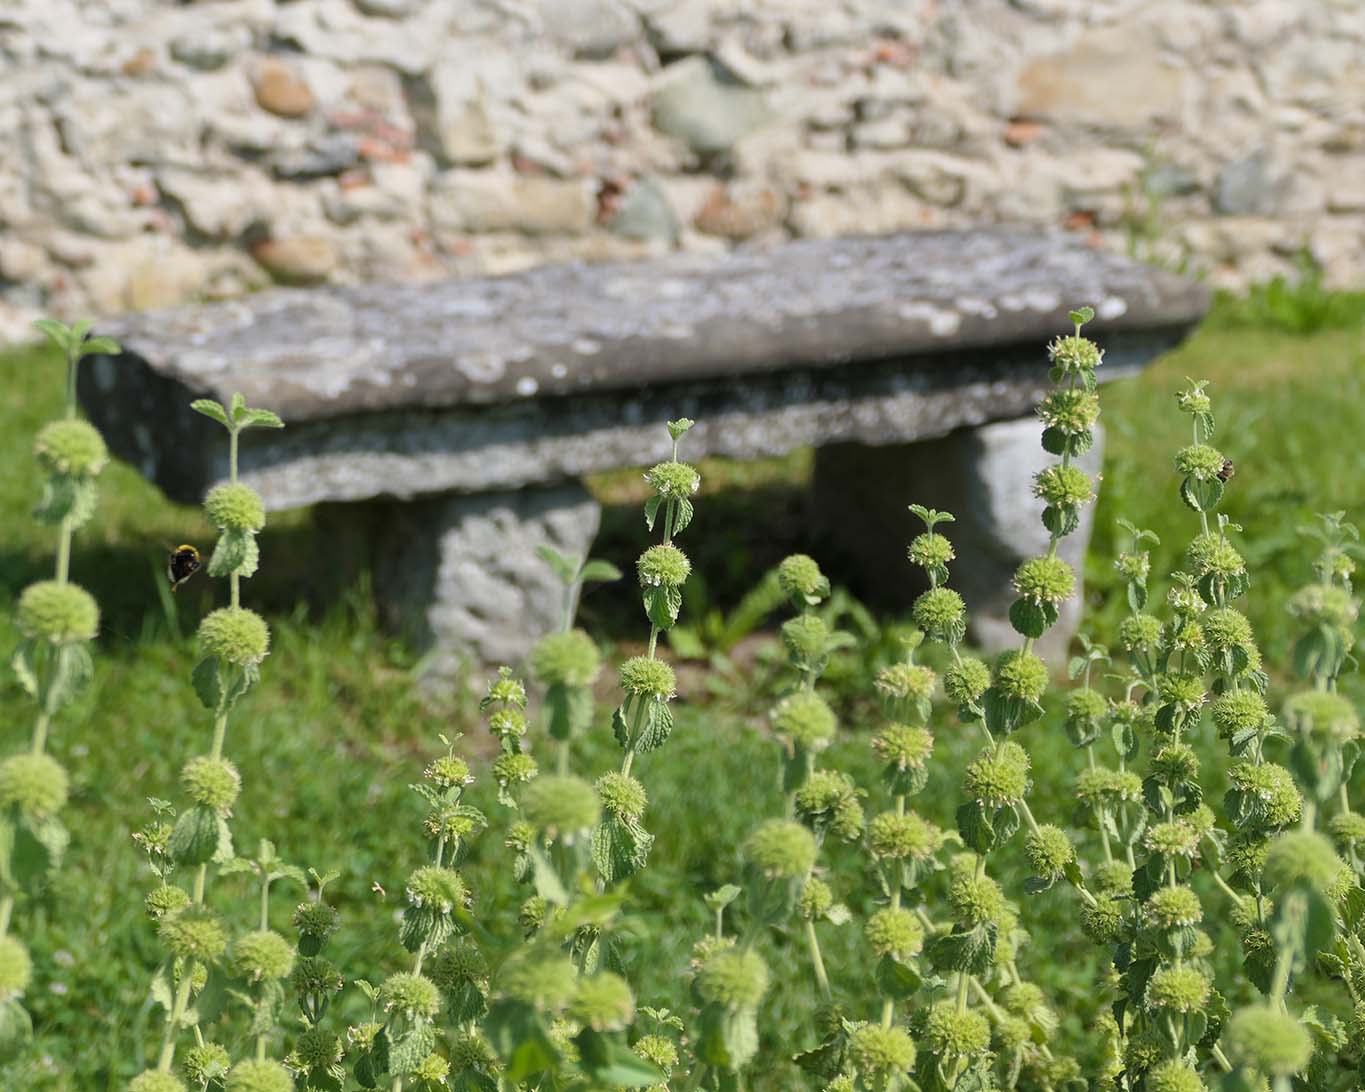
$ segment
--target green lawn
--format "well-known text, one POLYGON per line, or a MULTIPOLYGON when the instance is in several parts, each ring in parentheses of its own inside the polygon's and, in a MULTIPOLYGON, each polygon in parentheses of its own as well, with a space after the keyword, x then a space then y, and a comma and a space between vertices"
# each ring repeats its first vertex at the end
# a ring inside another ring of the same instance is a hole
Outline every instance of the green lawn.
MULTIPOLYGON (((46 899, 19 909, 19 927, 31 937, 38 969, 29 1002, 38 1027, 37 1049, 23 1067, 0 1074, 5 1088, 112 1090, 140 1067, 150 1038, 144 997, 159 950, 139 904, 148 879, 130 835, 148 818, 147 797, 178 798, 174 774, 185 759, 206 749, 210 726, 189 685, 192 631, 218 591, 201 577, 172 600, 160 575, 167 545, 210 538, 198 512, 168 504, 126 466, 105 472, 99 515, 77 538, 71 575, 95 593, 105 613, 94 687, 54 728, 52 750, 73 772, 72 851, 46 899)), ((378 631, 355 559, 331 556, 306 513, 292 513, 262 534, 263 569, 243 595, 269 615, 276 639, 259 688, 237 716, 226 747, 246 780, 234 823, 240 847, 268 835, 292 863, 344 870, 334 889, 347 923, 334 952, 349 977, 375 978, 400 963, 392 894, 421 855, 421 803, 406 787, 443 732, 467 730, 470 749, 488 754, 469 696, 421 693, 411 684, 415 656, 378 631)), ((1186 375, 1211 378, 1221 445, 1238 466, 1225 510, 1245 528, 1255 583, 1247 608, 1272 663, 1282 662, 1288 636, 1281 601, 1309 573, 1294 530, 1316 511, 1342 509, 1365 519, 1365 362, 1358 328, 1294 335, 1214 319, 1185 346, 1135 378, 1104 387, 1108 450, 1088 577, 1095 635, 1109 637, 1120 608, 1106 605, 1118 516, 1158 531, 1153 572, 1169 572, 1194 524, 1175 499, 1170 457, 1187 435, 1171 394, 1186 375)), ((658 836, 654 859, 632 891, 633 931, 651 933, 650 955, 635 975, 643 1002, 678 1005, 677 973, 707 920, 699 895, 735 876, 736 846, 753 822, 781 808, 778 789, 752 773, 775 766, 770 746, 747 718, 716 702, 683 703, 674 741, 636 767, 652 795, 650 826, 658 836)), ((802 547, 794 499, 810 460, 797 456, 756 466, 704 468, 731 489, 702 496, 689 544, 721 607, 783 552, 802 547), (747 536, 735 512, 772 514, 747 536)), ((37 484, 29 452, 32 434, 59 406, 61 373, 48 355, 18 352, 0 356, 0 527, 0 632, 13 644, 12 601, 26 583, 49 573, 51 535, 27 519, 37 484)), ((1025 921, 1036 933, 1030 965, 1069 1011, 1093 1006, 1094 949, 1071 936, 1075 904, 1059 890, 1025 905, 1025 921)), ((811 1042, 808 1013, 780 978, 761 1019, 771 1057, 768 1088, 788 1087, 784 1057, 811 1042)), ((1035 727, 1035 811, 1063 821, 1074 756, 1051 721, 1035 727)), ((599 483, 610 508, 598 553, 627 568, 645 533, 624 476, 599 483)), ((610 646, 640 637, 635 592, 606 588, 587 599, 584 619, 610 646)), ((956 779, 971 741, 945 723, 931 787, 916 803, 950 826, 956 779)), ((467 865, 481 911, 512 906, 516 900, 494 844, 467 865)), ((27 740, 31 713, 15 683, 0 683, 0 720, 11 751, 27 740)), ((852 999, 860 982, 848 929, 825 938, 837 988, 852 999)), ((600 730, 575 761, 585 773, 605 769, 612 758, 603 708, 600 730)), ((853 731, 833 759, 849 771, 869 769, 861 734, 853 731)), ((248 916, 251 893, 224 882, 212 896, 248 916)), ((803 974, 798 957, 773 961, 782 976, 803 974)), ((860 711, 858 695, 845 693, 845 709, 860 711)), ((497 810, 483 784, 478 802, 497 810)), ((283 928, 289 899, 277 899, 283 928)))

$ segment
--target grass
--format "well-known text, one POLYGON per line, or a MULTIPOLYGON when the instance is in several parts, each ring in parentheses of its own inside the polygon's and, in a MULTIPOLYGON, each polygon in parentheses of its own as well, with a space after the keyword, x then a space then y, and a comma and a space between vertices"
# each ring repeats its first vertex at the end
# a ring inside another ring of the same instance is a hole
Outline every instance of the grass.
MULTIPOLYGON (((198 511, 168 504, 130 468, 114 465, 102 479, 100 513, 74 546, 73 578, 95 592, 105 613, 94 688, 54 728, 53 750, 73 771, 72 846, 66 865, 41 905, 26 910, 37 964, 32 1003, 39 1047, 23 1069, 0 1073, 4 1087, 111 1091, 136 1072, 155 1027, 145 1003, 147 981, 160 955, 139 903, 147 880, 130 835, 148 819, 147 796, 172 797, 179 764, 207 747, 208 724, 188 682, 194 658, 187 636, 212 604, 213 587, 201 577, 172 599, 161 575, 167 545, 209 538, 198 511)), ((419 693, 410 682, 415 655, 379 631, 356 560, 332 555, 305 511, 274 520, 262 537, 263 576, 244 585, 245 601, 268 612, 276 637, 261 687, 243 707, 226 747, 246 781, 235 824, 242 847, 268 834, 291 863, 346 870, 333 889, 346 924, 333 953, 345 971, 373 979, 400 963, 390 919, 398 900, 375 889, 398 884, 419 858, 420 802, 406 787, 442 732, 473 730, 468 747, 488 752, 466 697, 419 693)), ((1225 510, 1244 527, 1255 584, 1248 609, 1271 664, 1282 663, 1288 632, 1280 604, 1308 575, 1294 529, 1318 511, 1344 509, 1358 521, 1365 511, 1365 356, 1358 328, 1330 326, 1300 335, 1224 307, 1188 344, 1133 379, 1104 388, 1108 449, 1088 576, 1091 629, 1101 641, 1110 638, 1123 608, 1108 603, 1119 515, 1160 534, 1153 572, 1179 567, 1178 546, 1192 533, 1191 516, 1175 504, 1170 452, 1187 440, 1171 395, 1185 375, 1208 377, 1220 411, 1219 441, 1238 467, 1225 510)), ((772 748, 752 720, 718 703, 684 704, 667 757, 641 763, 658 844, 651 866, 636 882, 626 934, 650 932, 652 960, 638 969, 641 1001, 676 1005, 676 974, 708 919, 699 896, 737 874, 736 846, 753 823, 781 808, 772 748)), ((784 553, 811 545, 800 538, 801 489, 810 460, 800 455, 743 466, 712 462, 703 472, 728 488, 703 498, 693 536, 710 600, 723 610, 784 553)), ((23 351, 0 356, 0 380, 8 395, 0 412, 0 630, 12 644, 12 601, 25 584, 48 573, 50 537, 26 518, 37 483, 29 452, 32 434, 59 406, 59 364, 46 354, 23 351)), ((1074 901, 1057 892, 1025 904, 1025 921, 1035 934, 1032 967, 1066 1012, 1087 1012, 1096 950, 1071 929, 1074 901)), ((788 1054, 813 1042, 809 1016, 779 980, 762 1015, 768 1088, 792 1087, 788 1054)), ((1075 759, 1057 724, 1034 727, 1035 809, 1064 821, 1075 759)), ((609 507, 597 553, 626 566, 645 540, 629 474, 596 482, 609 507)), ((624 643, 640 636, 635 596, 605 587, 586 599, 584 620, 598 635, 624 643)), ((973 747, 964 734, 943 731, 930 790, 916 801, 947 825, 959 769, 973 747)), ((467 869, 481 910, 514 901, 492 852, 476 852, 467 869)), ((29 706, 8 678, 0 686, 4 747, 14 750, 28 732, 29 706)), ((826 951, 837 983, 850 984, 851 931, 827 930, 826 951)), ((576 764, 595 773, 616 757, 604 727, 585 746, 576 764)), ((857 732, 837 749, 830 764, 866 774, 871 764, 857 732)), ((246 916, 253 898, 248 886, 223 883, 246 916)), ((770 961, 788 975, 804 974, 798 953, 770 961)), ((486 779, 474 802, 494 809, 486 779)), ((1074 1016, 1062 1034, 1084 1035, 1074 1016)))

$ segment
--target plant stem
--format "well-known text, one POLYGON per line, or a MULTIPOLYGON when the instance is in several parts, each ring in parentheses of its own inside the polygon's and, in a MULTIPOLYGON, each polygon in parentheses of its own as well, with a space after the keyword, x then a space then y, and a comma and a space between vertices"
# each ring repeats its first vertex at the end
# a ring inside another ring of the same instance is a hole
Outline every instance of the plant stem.
POLYGON ((188 1006, 196 964, 192 960, 182 968, 182 978, 177 988, 171 1012, 167 1018, 163 1034, 163 1040, 158 1061, 158 1071, 169 1073, 175 1050, 175 1033, 188 1006))
POLYGON ((832 994, 813 920, 808 918, 805 922, 805 934, 810 951, 813 969, 820 992, 825 1001, 831 1000, 832 994))

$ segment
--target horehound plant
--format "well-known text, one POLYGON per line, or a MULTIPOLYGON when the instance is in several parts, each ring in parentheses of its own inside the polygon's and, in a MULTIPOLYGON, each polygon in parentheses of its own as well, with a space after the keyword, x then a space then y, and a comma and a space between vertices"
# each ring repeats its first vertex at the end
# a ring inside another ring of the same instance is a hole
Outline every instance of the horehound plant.
POLYGON ((67 801, 69 781, 65 768, 46 751, 55 717, 79 694, 93 674, 89 645, 99 630, 99 608, 92 595, 69 579, 73 534, 93 516, 97 501, 96 479, 109 458, 100 432, 77 416, 76 381, 81 358, 94 353, 118 353, 119 347, 111 339, 89 337, 89 322, 69 327, 50 319, 34 324, 63 355, 67 367, 63 416, 41 427, 34 444, 34 455, 45 477, 41 498, 33 514, 38 523, 57 528, 57 544, 53 578, 27 586, 18 599, 16 617, 22 638, 10 661, 17 680, 36 706, 28 750, 0 761, 0 1054, 11 1055, 31 1034, 31 1020, 21 1000, 32 979, 32 961, 15 922, 16 900, 39 894, 51 872, 59 866, 70 837, 58 816, 67 801))
POLYGON ((208 565, 209 575, 229 579, 229 605, 212 611, 200 623, 197 639, 202 658, 192 672, 195 691, 213 719, 208 752, 185 763, 179 780, 191 803, 169 823, 170 804, 154 800, 155 820, 138 836, 159 883, 145 902, 167 956, 153 983, 152 997, 164 1008, 163 1035, 155 1066, 132 1080, 129 1092, 181 1092, 186 1086, 173 1071, 179 1041, 187 1029, 195 1037, 181 1067, 190 1083, 202 1089, 223 1086, 230 1092, 282 1092, 294 1085, 284 1065, 267 1056, 282 1004, 283 985, 295 965, 296 948, 269 926, 269 894, 272 883, 285 878, 305 882, 301 871, 280 863, 270 843, 264 841, 254 862, 235 857, 228 821, 240 791, 241 775, 224 754, 230 714, 259 678, 260 666, 269 651, 269 631, 264 618, 241 605, 241 581, 255 573, 260 559, 256 536, 266 522, 262 497, 237 479, 240 434, 253 427, 283 428, 280 418, 268 410, 251 408, 238 393, 227 407, 206 399, 194 402, 191 408, 225 427, 229 441, 229 480, 208 492, 203 508, 220 535, 208 565), (255 928, 232 937, 224 919, 206 900, 212 866, 218 875, 252 872, 260 883, 260 916, 255 928), (205 1031, 231 1000, 246 1005, 250 1019, 253 1055, 234 1064, 226 1047, 205 1039, 205 1031))

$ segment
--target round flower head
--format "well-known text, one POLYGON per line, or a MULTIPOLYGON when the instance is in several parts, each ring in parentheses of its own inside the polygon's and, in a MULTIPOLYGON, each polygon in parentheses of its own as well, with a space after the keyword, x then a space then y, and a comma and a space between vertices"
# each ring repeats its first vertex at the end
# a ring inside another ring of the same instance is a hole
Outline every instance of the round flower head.
POLYGON ((1303 884, 1325 893, 1331 886, 1343 864, 1327 838, 1313 831, 1297 830, 1278 835, 1267 848, 1263 871, 1265 885, 1273 890, 1303 884))
POLYGON ((596 789, 604 810, 613 817, 625 820, 637 820, 643 815, 647 805, 647 794, 642 784, 631 776, 615 772, 610 772, 600 777, 596 783, 596 789))
POLYGON ((1119 554, 1114 564, 1115 569, 1127 580, 1142 583, 1146 581, 1150 572, 1150 556, 1148 552, 1142 551, 1135 553, 1124 552, 1119 554))
POLYGON ((985 806, 997 808, 1022 801, 1030 785, 1029 774, 1031 763, 1027 752, 1016 743, 1007 741, 994 748, 987 748, 966 768, 962 791, 985 806))
POLYGON ((1162 745, 1153 757, 1152 763, 1153 773, 1157 778, 1172 783, 1191 780, 1197 776, 1199 769, 1199 760, 1193 748, 1187 744, 1179 743, 1162 745))
POLYGON ((1355 812, 1340 812, 1328 821, 1328 830, 1337 845, 1347 850, 1365 845, 1365 816, 1355 812))
POLYGON ((924 728, 900 724, 889 724, 871 743, 873 750, 885 764, 902 771, 923 768, 932 751, 934 739, 931 733, 924 728))
POLYGON ((837 726, 835 713, 825 701, 812 691, 800 690, 786 697, 772 710, 770 717, 775 732, 807 751, 816 752, 822 751, 832 742, 837 726))
POLYGON ((479 949, 473 942, 461 939, 439 950, 429 964, 430 977, 443 992, 450 992, 469 983, 483 984, 489 973, 488 963, 479 949))
POLYGON ((566 632, 556 633, 543 638, 530 653, 530 667, 533 675, 545 685, 561 684, 574 687, 590 686, 600 674, 602 663, 598 648, 589 636, 579 628, 566 632))
POLYGON ((28 753, 11 756, 0 763, 0 806, 14 806, 31 818, 41 819, 60 811, 68 799, 69 781, 66 771, 58 762, 45 753, 36 754, 28 753))
POLYGON ((310 1027, 299 1035, 295 1042, 294 1055, 302 1069, 307 1070, 318 1069, 335 1065, 341 1061, 343 1050, 339 1037, 325 1028, 317 1027, 310 1027))
POLYGON ((1166 673, 1157 679, 1158 698, 1161 704, 1170 704, 1185 712, 1190 713, 1200 708, 1204 703, 1206 696, 1203 677, 1192 673, 1166 673))
POLYGON ((447 914, 467 903, 469 899, 468 889, 458 873, 449 868, 430 866, 417 868, 410 876, 405 891, 409 903, 414 907, 427 908, 447 914))
POLYGON ((294 1092, 294 1082, 288 1071, 279 1063, 272 1061, 245 1060, 237 1063, 230 1072, 225 1083, 225 1092, 294 1092))
POLYGON ((672 668, 662 660, 645 656, 638 656, 622 662, 619 669, 619 680, 622 689, 632 695, 647 697, 662 701, 672 698, 676 691, 676 677, 672 668))
POLYGON ((1004 652, 998 659, 996 669, 996 686, 1007 697, 1036 702, 1040 700, 1046 690, 1049 678, 1046 663, 1035 655, 1018 650, 1004 652))
POLYGON ((1178 819, 1173 821, 1158 823, 1148 827, 1143 837, 1143 843, 1149 852, 1166 859, 1180 857, 1191 860, 1197 855, 1200 835, 1197 829, 1190 823, 1178 819))
POLYGON ((411 973, 396 973, 385 979, 378 992, 379 1005, 386 1011, 393 1011, 410 1018, 430 1018, 436 1015, 441 1005, 440 993, 436 986, 423 975, 411 973))
POLYGON ((1180 1059, 1167 1059, 1148 1071, 1145 1080, 1145 1089, 1149 1092, 1204 1092, 1206 1086, 1196 1070, 1180 1059))
POLYGON ((1147 1002, 1150 1007, 1182 1013, 1189 1013, 1203 1008, 1209 999, 1210 984, 1206 976, 1193 966, 1185 965, 1180 967, 1170 966, 1161 968, 1154 972, 1147 986, 1147 1002))
POLYGON ((253 982, 287 978, 293 970, 295 955, 294 948, 279 934, 269 929, 243 934, 233 942, 229 965, 234 974, 253 982))
POLYGON ((259 531, 264 525, 266 520, 263 502, 259 494, 249 486, 238 483, 225 483, 214 487, 205 498, 204 508, 211 522, 216 526, 225 530, 254 533, 259 531))
POLYGON ((690 575, 691 563, 680 549, 670 544, 660 544, 648 548, 637 561, 637 571, 641 587, 681 587, 690 575))
POLYGON ((990 671, 986 664, 976 658, 964 658, 945 671, 943 679, 944 691, 949 700, 961 706, 971 705, 976 702, 990 685, 990 671))
POLYGON ((1070 436, 1079 435, 1089 431, 1097 421, 1100 411, 1100 401, 1095 393, 1082 390, 1055 389, 1046 396, 1039 408, 1039 414, 1046 425, 1070 436))
POLYGON ((718 1003, 732 1009, 751 1009, 756 1007, 766 993, 769 985, 769 973, 765 963, 756 952, 724 948, 709 954, 698 973, 697 984, 702 997, 706 1000, 718 1003))
POLYGON ((927 532, 919 535, 912 541, 907 551, 909 560, 914 564, 925 569, 943 568, 956 557, 951 541, 943 535, 927 532))
POLYGON ((1243 731, 1259 731, 1265 724, 1269 715, 1264 699, 1256 692, 1249 690, 1238 690, 1225 693, 1212 703, 1210 712, 1220 738, 1228 739, 1243 731))
POLYGON ((937 587, 926 591, 916 599, 912 611, 913 622, 932 638, 945 641, 958 638, 964 621, 966 608, 962 597, 955 591, 946 587, 937 587))
POLYGON ((1103 695, 1088 687, 1083 687, 1070 691, 1066 696, 1064 702, 1067 720, 1073 723, 1097 722, 1108 713, 1108 704, 1103 695))
POLYGON ((449 1060, 457 1072, 471 1070, 489 1072, 497 1066, 497 1057, 491 1046, 479 1031, 458 1033, 450 1038, 449 1060))
POLYGON ((1090 805, 1112 803, 1132 803, 1141 798, 1142 786, 1140 777, 1131 771, 1114 771, 1101 765, 1080 770, 1076 778, 1076 795, 1084 803, 1090 805))
POLYGON ((805 876, 814 865, 817 849, 814 837, 807 828, 792 820, 772 819, 761 824, 749 837, 745 845, 745 856, 752 865, 769 878, 797 878, 805 876))
POLYGON ((254 612, 240 607, 227 607, 212 611, 201 621, 198 632, 198 640, 203 653, 240 667, 254 666, 263 661, 269 651, 269 631, 264 619, 254 612))
POLYGON ((789 598, 809 600, 819 600, 829 594, 829 582, 814 559, 804 554, 795 554, 787 557, 778 565, 777 578, 780 589, 789 598))
POLYGON ((662 1071, 666 1078, 670 1076, 673 1069, 677 1066, 679 1058, 677 1049, 671 1040, 659 1035, 644 1035, 631 1047, 636 1054, 654 1065, 662 1071))
POLYGON ((1240 575, 1245 572, 1245 561, 1233 545, 1221 533, 1209 532, 1197 536, 1187 549, 1187 558, 1196 575, 1202 577, 1211 574, 1227 577, 1240 575))
POLYGON ((529 934, 541 928, 545 923, 549 907, 548 901, 544 897, 536 895, 528 898, 523 902, 518 912, 518 924, 529 934))
POLYGON ((1254 1005, 1237 1011, 1224 1027, 1220 1042, 1229 1058, 1235 1063, 1245 1065, 1268 1077, 1282 1077, 1296 1074, 1307 1066, 1313 1054, 1313 1040, 1307 1028, 1291 1015, 1269 1006, 1254 1005))
POLYGON ((521 803, 527 819, 540 830, 570 834, 596 826, 600 816, 600 802, 591 784, 576 777, 542 776, 529 784, 523 793, 521 803))
POLYGON ((538 767, 533 757, 523 752, 519 752, 512 754, 502 754, 494 761, 492 769, 494 778, 501 787, 506 788, 513 785, 525 784, 533 780, 538 775, 538 767))
POLYGON ((1197 894, 1186 885, 1160 887, 1150 895, 1144 905, 1144 915, 1149 922, 1158 928, 1165 929, 1196 925, 1203 919, 1203 912, 1197 894))
POLYGON ((904 1029, 897 1027, 884 1028, 876 1024, 863 1024, 854 1028, 849 1036, 848 1047, 850 1057, 857 1069, 863 1085, 877 1092, 888 1087, 899 1087, 898 1080, 914 1067, 917 1053, 914 1042, 904 1029))
POLYGON ((227 932, 222 920, 216 913, 204 906, 191 905, 164 916, 157 932, 163 946, 174 956, 209 963, 216 962, 226 949, 228 941, 227 932))
POLYGON ((314 956, 297 959, 291 979, 291 983, 297 993, 305 995, 327 995, 340 992, 344 985, 342 977, 337 967, 327 959, 314 956))
POLYGON ((434 760, 425 768, 423 776, 442 789, 465 786, 474 780, 466 761, 454 755, 445 755, 434 760))
POLYGON ((934 671, 929 667, 906 663, 898 663, 882 669, 878 674, 874 686, 884 699, 900 701, 922 699, 927 699, 932 695, 936 679, 934 671))
POLYGON ((1320 690, 1309 690, 1291 696, 1285 703, 1284 712, 1286 723, 1295 731, 1326 741, 1343 744, 1359 736, 1359 717, 1352 702, 1338 693, 1320 690))
POLYGON ((8 1000, 22 994, 30 984, 32 973, 31 959, 25 946, 14 936, 0 936, 0 999, 8 1000))
POLYGON ((97 476, 108 462, 108 452, 101 434, 88 422, 78 419, 64 419, 51 422, 40 430, 35 438, 34 453, 40 466, 48 473, 86 478, 97 476))
POLYGON ((668 498, 685 498, 696 492, 700 485, 700 475, 693 466, 675 461, 654 464, 645 474, 645 479, 658 495, 668 498))
POLYGON ((224 759, 216 759, 206 756, 200 756, 189 761, 181 771, 181 782, 191 799, 222 814, 229 812, 238 797, 241 785, 240 775, 232 763, 224 759))
POLYGON ((524 685, 512 675, 510 668, 503 667, 496 678, 491 681, 484 697, 480 703, 480 709, 487 709, 496 705, 518 709, 525 709, 528 700, 524 685))
POLYGON ((185 1055, 183 1065, 186 1073, 190 1080, 201 1085, 207 1085, 227 1074, 231 1066, 230 1056, 225 1048, 216 1043, 204 1042, 189 1049, 185 1055))
POLYGON ((1302 796, 1288 769, 1273 763, 1265 762, 1258 765, 1247 762, 1235 764, 1229 771, 1229 779, 1236 789, 1253 797, 1260 803, 1264 815, 1263 824, 1269 827, 1284 827, 1296 822, 1302 813, 1302 796))
POLYGON ((447 1078, 450 1072, 450 1063, 438 1053, 431 1053, 421 1060, 410 1073, 410 1077, 418 1087, 426 1088, 433 1087, 445 1087, 447 1078))
POLYGON ((1317 584, 1302 588, 1291 597, 1287 605, 1291 615, 1306 623, 1346 627, 1352 626, 1358 618, 1359 604, 1346 589, 1335 585, 1317 584))
POLYGON ((1042 825, 1027 835, 1024 845, 1025 855, 1035 875, 1045 880, 1054 880, 1062 876, 1066 867, 1074 860, 1074 850, 1070 840, 1064 831, 1054 825, 1042 825))
POLYGON ((1053 366, 1060 369, 1064 375, 1087 373, 1093 373, 1102 361, 1103 353, 1094 342, 1082 336, 1073 334, 1055 338, 1048 346, 1048 356, 1053 366))
POLYGON ((1127 864, 1121 861, 1103 862, 1096 866, 1091 888, 1098 893, 1116 896, 1131 894, 1133 889, 1132 870, 1127 864))
POLYGON ((22 592, 18 602, 16 616, 19 627, 27 637, 48 641, 54 644, 70 644, 92 640, 98 632, 99 610, 93 597, 77 585, 52 581, 43 581, 31 585, 22 592))
POLYGON ((832 891, 825 882, 813 876, 808 876, 804 882, 798 902, 798 912, 803 919, 813 920, 823 917, 834 905, 832 891))
POLYGON ((864 932, 870 947, 879 956, 890 956, 898 960, 904 961, 919 953, 922 948, 924 939, 924 929, 917 917, 908 909, 887 907, 876 912, 867 921, 864 932))
POLYGON ((1211 399, 1204 389, 1208 381, 1197 381, 1189 380, 1190 385, 1176 393, 1177 405, 1182 411, 1192 414, 1209 414, 1213 408, 1211 399))
POLYGON ((889 859, 907 859, 924 860, 939 850, 944 843, 946 836, 942 830, 913 812, 900 815, 894 812, 887 812, 875 817, 868 825, 868 843, 871 850, 877 857, 889 859))
POLYGON ((1101 894, 1097 896, 1094 905, 1086 904, 1081 907, 1081 928, 1085 936, 1093 942, 1100 945, 1109 945, 1118 940, 1123 928, 1123 904, 1110 895, 1101 894))
POLYGON ((612 972, 603 972, 589 977, 579 978, 574 996, 568 1006, 568 1016, 582 1025, 598 1031, 619 1031, 627 1027, 634 1019, 635 1005, 632 991, 625 980, 612 972))
POLYGON ((1094 498, 1093 482, 1087 474, 1075 466, 1057 464, 1046 468, 1035 476, 1033 494, 1052 507, 1077 507, 1085 504, 1094 498))
POLYGON ((1222 452, 1208 444, 1199 443, 1184 447, 1175 455, 1175 468, 1179 474, 1204 482, 1214 479, 1221 474, 1226 460, 1222 452))
POLYGON ((157 921, 169 913, 180 909, 190 903, 190 897, 182 887, 170 884, 162 884, 150 891, 144 899, 144 907, 151 918, 157 921))
POLYGON ((925 1021, 923 1034, 926 1045, 937 1055, 952 1057, 971 1057, 985 1052, 989 1048, 990 1032, 989 1023, 979 1012, 970 1009, 958 1012, 954 1004, 940 1001, 931 1008, 925 1021))
POLYGON ((326 941, 340 928, 340 918, 336 909, 329 904, 321 901, 308 901, 297 905, 292 917, 292 923, 301 935, 320 941, 326 941))
POLYGON ((513 707, 505 707, 493 711, 488 718, 489 731, 500 739, 519 739, 525 736, 529 728, 529 723, 525 715, 520 709, 513 707))
POLYGON ((185 1085, 178 1078, 171 1074, 153 1070, 148 1070, 133 1078, 128 1087, 128 1092, 186 1092, 185 1085))
POLYGON ((1208 646, 1217 651, 1229 650, 1247 647, 1255 642, 1250 622, 1245 615, 1231 608, 1220 608, 1208 612, 1201 618, 1202 627, 1208 646))
POLYGON ((973 927, 985 924, 999 924, 1008 912, 1007 900, 997 882, 988 876, 961 875, 949 885, 948 896, 956 917, 965 924, 973 927))
POLYGON ((1068 563, 1057 557, 1044 556, 1024 561, 1016 571, 1013 583, 1020 596, 1035 603, 1058 604, 1072 597, 1075 591, 1076 580, 1074 571, 1068 563))
POLYGON ((817 615, 810 613, 804 613, 783 623, 781 630, 782 640, 790 655, 799 663, 810 663, 825 655, 830 643, 830 633, 828 625, 817 615))

